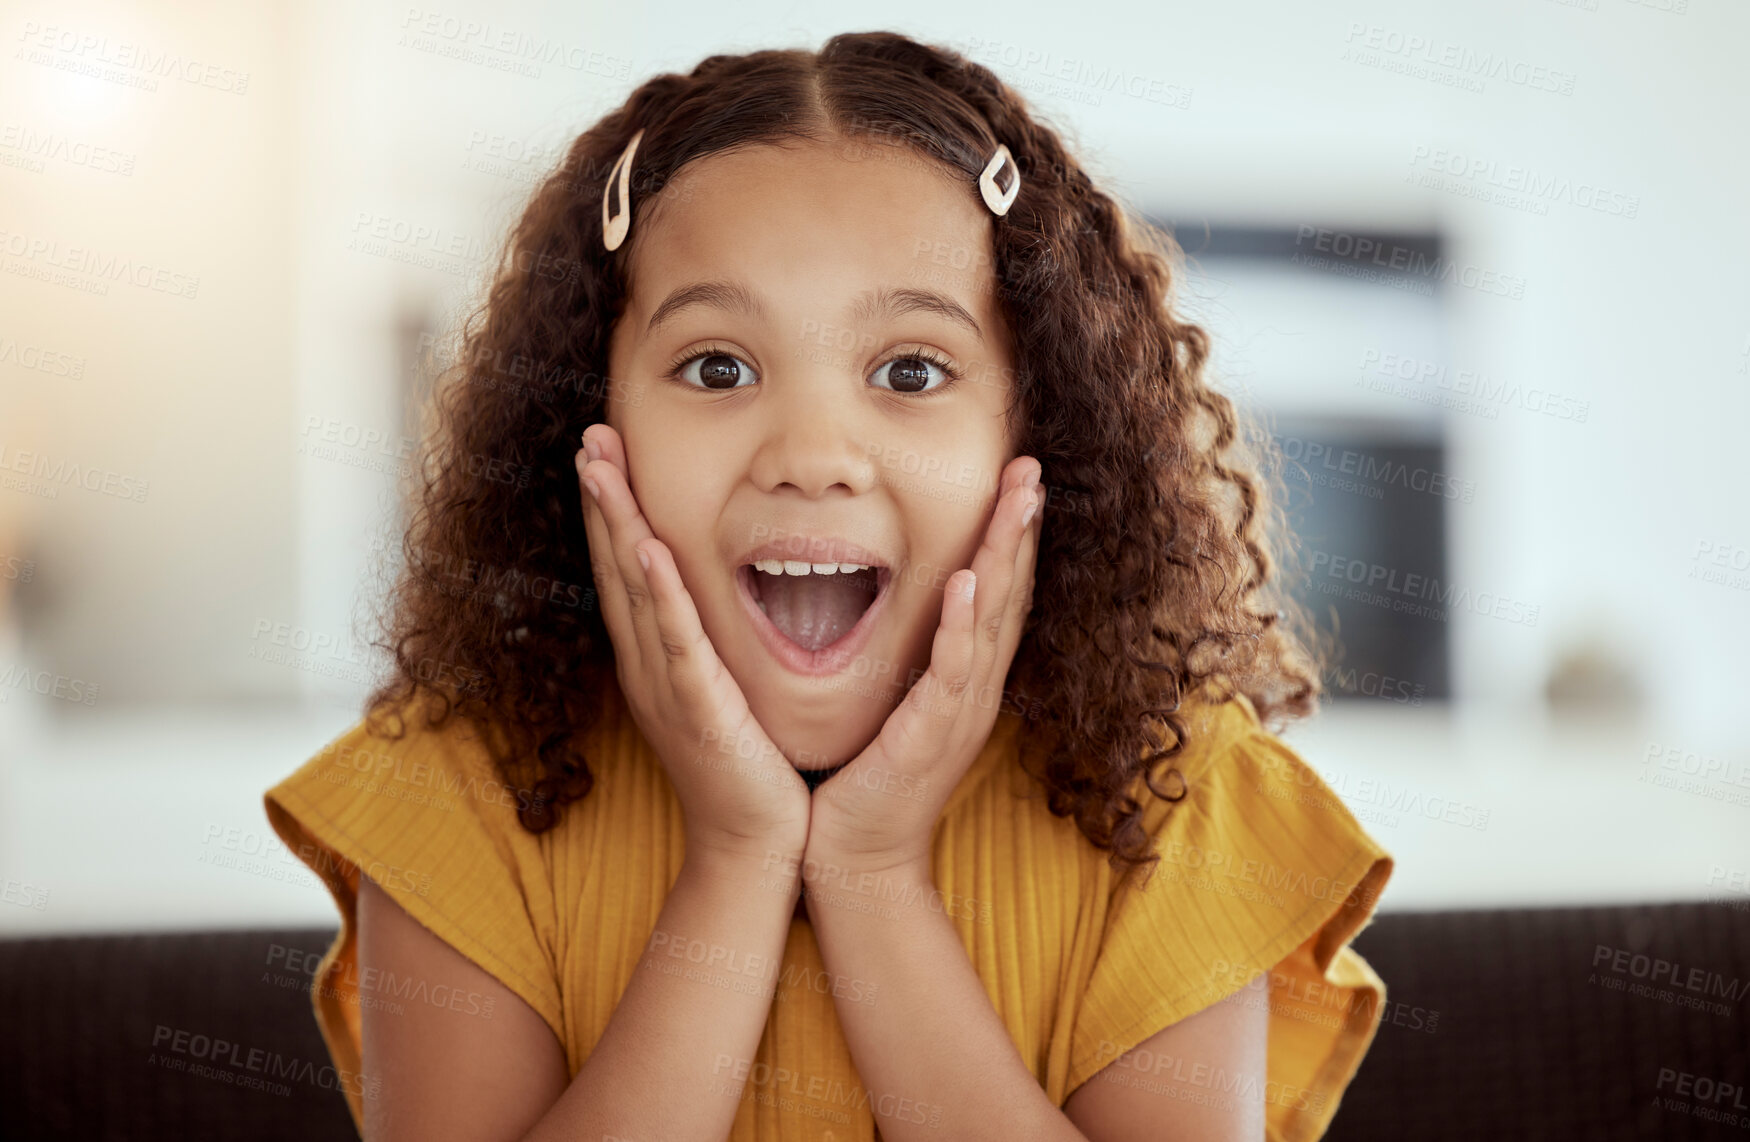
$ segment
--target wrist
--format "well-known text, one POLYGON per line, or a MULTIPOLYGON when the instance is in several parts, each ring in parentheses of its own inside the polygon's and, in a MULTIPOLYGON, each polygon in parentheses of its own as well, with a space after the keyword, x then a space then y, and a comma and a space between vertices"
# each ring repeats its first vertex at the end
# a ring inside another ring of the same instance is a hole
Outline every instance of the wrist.
POLYGON ((728 878, 744 883, 761 882, 770 887, 781 884, 792 887, 801 883, 802 842, 776 838, 769 842, 744 838, 727 838, 715 836, 702 836, 696 839, 688 837, 682 871, 718 879, 728 878))
POLYGON ((822 846, 806 849, 800 861, 801 880, 812 901, 843 902, 856 907, 858 901, 877 900, 886 903, 903 902, 934 889, 933 863, 927 852, 841 854, 822 846))

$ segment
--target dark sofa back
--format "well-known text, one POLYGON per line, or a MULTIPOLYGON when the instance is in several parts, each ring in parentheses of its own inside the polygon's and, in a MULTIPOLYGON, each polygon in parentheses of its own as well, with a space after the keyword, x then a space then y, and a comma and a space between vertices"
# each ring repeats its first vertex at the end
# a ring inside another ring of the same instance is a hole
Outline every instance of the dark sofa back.
POLYGON ((1605 1140, 1750 1138, 1750 910, 1719 904, 1700 904, 1392 914, 1378 918, 1354 943, 1388 985, 1385 1020, 1326 1137, 1334 1142, 1387 1139, 1475 1142, 1480 1139, 1605 1140))
MULTIPOLYGON (((1750 982, 1750 912, 1717 904, 1385 914, 1355 942, 1390 990, 1381 1029, 1327 1136, 1335 1142, 1464 1139, 1750 1139, 1750 982)), ((333 931, 306 929, 0 941, 0 1138, 341 1140, 356 1138, 338 1083, 356 1079, 335 1074, 310 1010, 309 978, 333 931)))

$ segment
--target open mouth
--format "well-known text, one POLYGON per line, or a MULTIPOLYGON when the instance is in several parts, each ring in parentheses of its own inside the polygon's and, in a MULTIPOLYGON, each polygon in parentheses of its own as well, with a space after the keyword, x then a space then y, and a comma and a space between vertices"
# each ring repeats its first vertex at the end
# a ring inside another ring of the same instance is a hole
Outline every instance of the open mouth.
POLYGON ((812 564, 793 560, 765 559, 739 567, 737 574, 753 603, 777 632, 794 645, 811 654, 832 648, 856 630, 884 592, 890 576, 887 568, 863 564, 841 563, 812 564))

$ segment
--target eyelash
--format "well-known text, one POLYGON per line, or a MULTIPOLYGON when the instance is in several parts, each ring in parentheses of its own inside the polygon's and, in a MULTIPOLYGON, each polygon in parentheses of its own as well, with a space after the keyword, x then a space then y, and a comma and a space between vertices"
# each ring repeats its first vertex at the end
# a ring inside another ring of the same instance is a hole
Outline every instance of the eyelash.
MULTIPOLYGON (((890 389, 900 396, 915 397, 932 397, 951 389, 964 377, 964 370, 942 355, 931 349, 919 348, 898 353, 884 360, 877 366, 876 371, 902 360, 922 360, 943 370, 946 380, 933 388, 919 392, 906 393, 890 389)), ((707 343, 704 347, 689 351, 670 362, 664 374, 665 379, 679 381, 679 374, 690 364, 703 358, 718 355, 731 357, 743 364, 748 364, 738 354, 724 347, 707 343)), ((705 391, 733 391, 709 389, 687 382, 678 383, 705 391)))

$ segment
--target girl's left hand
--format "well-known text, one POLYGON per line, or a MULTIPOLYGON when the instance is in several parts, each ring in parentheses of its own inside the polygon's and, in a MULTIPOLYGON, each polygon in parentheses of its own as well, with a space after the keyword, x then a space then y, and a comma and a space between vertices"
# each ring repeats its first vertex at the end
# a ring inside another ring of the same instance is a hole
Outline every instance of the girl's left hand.
POLYGON ((950 795, 989 739, 1003 701, 1002 691, 1031 604, 1044 494, 1037 486, 1042 468, 1036 459, 1022 455, 1005 466, 998 502, 970 570, 958 569, 945 586, 943 607, 928 669, 889 716, 875 742, 815 791, 804 867, 877 874, 901 867, 929 870, 932 832, 950 795), (976 588, 972 602, 961 592, 976 588))

